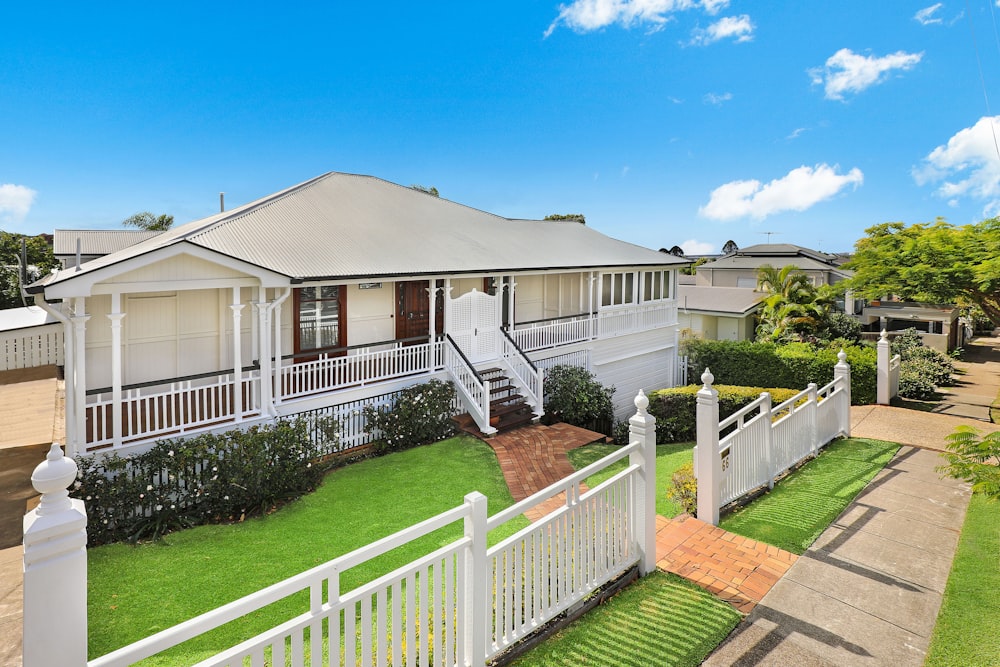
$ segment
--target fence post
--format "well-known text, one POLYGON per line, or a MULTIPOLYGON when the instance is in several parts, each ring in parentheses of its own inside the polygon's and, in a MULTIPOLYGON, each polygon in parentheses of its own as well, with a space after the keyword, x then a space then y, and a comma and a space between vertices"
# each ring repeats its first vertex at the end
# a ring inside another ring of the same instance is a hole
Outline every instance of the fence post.
POLYGON ((775 477, 775 458, 773 450, 772 402, 770 392, 762 392, 760 396, 762 400, 760 408, 760 417, 764 425, 763 433, 764 435, 765 463, 767 467, 768 475, 768 483, 769 489, 773 489, 775 477))
POLYGON ((699 520, 716 525, 719 521, 720 491, 722 470, 719 448, 719 417, 718 392, 711 387, 715 379, 707 367, 701 377, 704 386, 696 394, 697 462, 697 515, 699 520))
POLYGON ((655 507, 656 485, 656 443, 655 418, 647 412, 649 400, 641 389, 633 401, 638 411, 629 419, 629 443, 641 442, 641 450, 630 455, 630 465, 640 465, 636 495, 637 510, 635 522, 637 542, 641 550, 640 573, 643 577, 656 569, 656 511, 655 507))
POLYGON ((818 399, 818 387, 816 383, 809 383, 807 386, 807 402, 805 406, 811 453, 815 456, 819 447, 818 438, 817 411, 818 399))
POLYGON ((838 354, 838 362, 834 368, 834 380, 841 380, 841 389, 845 396, 843 403, 843 410, 838 410, 838 415, 840 419, 840 431, 846 437, 850 437, 851 427, 851 420, 850 416, 852 399, 851 396, 851 370, 850 366, 847 362, 847 355, 842 348, 838 354))
POLYGON ((465 657, 464 664, 473 667, 484 667, 486 659, 486 642, 488 618, 487 611, 493 607, 489 597, 487 583, 490 577, 487 559, 487 497, 477 491, 466 495, 463 500, 469 508, 469 512, 464 521, 464 535, 471 540, 471 545, 465 556, 466 560, 465 602, 467 606, 463 611, 465 626, 465 657))
POLYGON ((877 344, 877 403, 883 405, 889 405, 891 400, 890 391, 890 380, 889 376, 890 370, 891 347, 888 337, 887 331, 883 329, 879 340, 877 344))
POLYGON ((77 477, 77 463, 64 455, 60 445, 53 443, 45 460, 36 467, 31 477, 32 485, 42 495, 39 506, 24 516, 23 595, 23 667, 84 667, 87 661, 87 594, 86 513, 83 501, 69 498, 67 488, 77 477))

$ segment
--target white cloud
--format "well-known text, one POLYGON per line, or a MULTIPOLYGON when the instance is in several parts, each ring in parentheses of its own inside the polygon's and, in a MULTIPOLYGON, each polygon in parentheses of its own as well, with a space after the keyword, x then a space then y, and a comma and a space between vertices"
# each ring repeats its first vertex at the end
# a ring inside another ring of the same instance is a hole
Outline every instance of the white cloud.
POLYGON ((943 3, 937 3, 935 4, 920 10, 914 15, 914 19, 923 25, 938 24, 942 24, 942 19, 938 16, 934 15, 943 7, 943 3))
POLYGON ((922 58, 923 53, 908 53, 901 51, 881 57, 860 55, 844 47, 826 60, 825 67, 808 70, 814 84, 824 84, 826 99, 842 100, 845 93, 858 93, 874 85, 884 82, 893 70, 911 70, 922 58))
POLYGON ((822 201, 829 199, 848 186, 858 187, 863 181, 863 174, 857 167, 844 174, 837 173, 837 167, 821 164, 814 167, 802 166, 791 171, 783 177, 764 184, 757 180, 733 181, 722 185, 712 191, 709 203, 699 209, 699 216, 724 221, 748 217, 760 220, 770 215, 786 211, 803 211, 822 201))
POLYGON ((729 6, 729 0, 702 0, 702 5, 706 13, 710 15, 717 15, 721 10, 729 6))
POLYGON ((616 23, 628 28, 637 24, 648 24, 654 31, 659 29, 670 20, 672 13, 697 7, 696 0, 575 0, 567 5, 560 5, 559 14, 546 30, 543 36, 548 37, 561 23, 578 32, 588 32, 600 29, 616 23))
POLYGON ((792 140, 796 139, 800 136, 807 131, 807 128, 800 127, 792 131, 786 138, 788 140, 792 140))
POLYGON ((752 40, 754 27, 749 15, 739 15, 741 16, 724 17, 704 29, 698 28, 693 31, 690 43, 694 45, 707 45, 725 39, 732 38, 737 42, 746 42, 752 40))
POLYGON ((25 186, 12 184, 0 184, 0 220, 7 222, 21 222, 27 215, 38 192, 25 186))
POLYGON ((707 242, 702 242, 695 239, 690 239, 679 244, 685 255, 702 255, 714 253, 715 249, 714 244, 707 242))
POLYGON ((719 105, 725 102, 730 101, 733 97, 732 93, 727 92, 722 94, 712 93, 708 93, 703 97, 703 101, 708 104, 719 105))
POLYGON ((923 164, 913 170, 913 176, 918 185, 940 183, 936 191, 937 196, 950 200, 967 197, 986 202, 986 211, 996 210, 1000 203, 1000 115, 992 118, 983 117, 974 126, 962 129, 949 139, 947 144, 935 148, 924 160, 923 164))

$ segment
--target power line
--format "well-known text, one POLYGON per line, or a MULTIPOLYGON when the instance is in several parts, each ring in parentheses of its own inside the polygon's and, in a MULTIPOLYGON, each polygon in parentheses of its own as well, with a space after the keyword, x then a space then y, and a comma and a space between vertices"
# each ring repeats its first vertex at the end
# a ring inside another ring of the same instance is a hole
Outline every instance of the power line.
MULTIPOLYGON (((987 89, 981 60, 976 41, 969 0, 966 0, 966 10, 972 43, 976 57, 986 108, 987 116, 993 139, 995 151, 1000 161, 1000 143, 998 143, 992 112, 991 112, 987 89)), ((990 1, 991 11, 992 14, 992 1, 990 1)), ((994 31, 996 31, 995 20, 994 21, 994 31)))

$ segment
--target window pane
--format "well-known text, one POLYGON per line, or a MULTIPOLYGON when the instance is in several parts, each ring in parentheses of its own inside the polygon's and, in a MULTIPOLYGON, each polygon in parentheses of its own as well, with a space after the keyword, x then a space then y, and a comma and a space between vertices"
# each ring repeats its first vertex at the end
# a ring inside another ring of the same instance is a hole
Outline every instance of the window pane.
POLYGON ((602 274, 602 298, 601 302, 603 306, 611 306, 612 282, 612 274, 602 274))
POLYGON ((615 277, 612 301, 614 305, 620 305, 622 302, 623 285, 622 274, 613 274, 615 277))
POLYGON ((653 290, 653 279, 657 272, 643 272, 643 301, 653 300, 655 298, 653 290))
POLYGON ((634 295, 634 278, 635 274, 631 272, 624 274, 624 279, 625 287, 623 300, 619 303, 634 303, 635 300, 634 295))
POLYGON ((305 350, 338 346, 340 341, 339 330, 339 286, 326 286, 321 288, 311 287, 302 288, 300 293, 299 316, 299 348, 305 350))

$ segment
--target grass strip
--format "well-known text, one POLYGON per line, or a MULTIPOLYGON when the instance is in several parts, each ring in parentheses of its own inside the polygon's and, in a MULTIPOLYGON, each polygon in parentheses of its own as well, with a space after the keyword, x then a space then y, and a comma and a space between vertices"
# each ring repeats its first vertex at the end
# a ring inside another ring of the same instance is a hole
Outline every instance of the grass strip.
MULTIPOLYGON (((464 495, 477 489, 488 497, 490 515, 513 504, 494 453, 487 444, 469 437, 459 437, 354 464, 330 472, 317 491, 289 504, 271 515, 238 524, 203 526, 168 535, 162 542, 132 546, 117 543, 88 551, 88 590, 89 656, 97 657, 344 554, 462 503, 464 495)), ((308 609, 308 596, 299 593, 142 663, 150 665, 191 665, 308 609)), ((458 522, 341 574, 341 591, 346 592, 460 537, 463 529, 458 522)), ((520 516, 489 535, 492 544, 528 524, 520 516)))
POLYGON ((673 574, 654 572, 625 589, 513 663, 517 667, 601 667, 696 666, 724 639, 740 620, 740 614, 699 587, 673 574))
MULTIPOLYGON (((676 504, 667 499, 666 492, 671 483, 671 477, 674 471, 686 463, 692 463, 694 443, 659 445, 656 448, 656 513, 670 519, 684 510, 676 504)), ((599 444, 593 444, 568 451, 568 456, 573 466, 578 470, 616 451, 619 447, 615 445, 599 444)), ((627 467, 627 459, 587 478, 586 483, 592 488, 627 467)))
POLYGON ((1000 502, 988 500, 983 494, 974 494, 970 500, 957 551, 954 559, 925 663, 925 667, 966 667, 972 665, 1000 665, 1000 635, 997 631, 997 624, 1000 620, 1000 508, 1000 502))
POLYGON ((773 489, 746 506, 724 516, 719 526, 728 531, 766 543, 796 554, 802 554, 856 496, 894 456, 900 445, 883 441, 849 438, 835 441, 823 449, 818 456, 779 482, 773 489))

